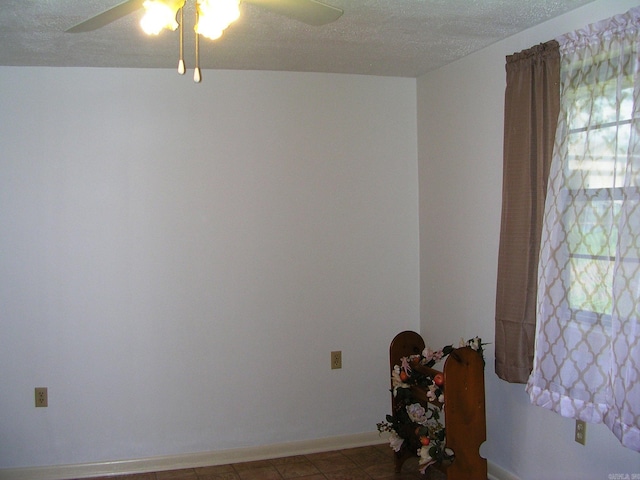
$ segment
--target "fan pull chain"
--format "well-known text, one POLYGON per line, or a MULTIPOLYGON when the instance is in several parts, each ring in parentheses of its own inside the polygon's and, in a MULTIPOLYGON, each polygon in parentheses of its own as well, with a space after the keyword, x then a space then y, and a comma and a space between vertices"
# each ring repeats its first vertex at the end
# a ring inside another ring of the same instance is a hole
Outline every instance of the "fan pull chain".
MULTIPOLYGON (((200 34, 196 32, 195 35, 195 58, 194 81, 196 83, 200 83, 201 81, 200 63, 199 58, 199 40, 200 34)), ((199 15, 198 8, 196 8, 196 25, 198 25, 199 19, 199 15)))
POLYGON ((184 75, 186 70, 185 71, 184 54, 184 26, 183 28, 184 20, 183 7, 181 7, 179 11, 180 12, 179 19, 179 53, 178 72, 180 75, 184 75))

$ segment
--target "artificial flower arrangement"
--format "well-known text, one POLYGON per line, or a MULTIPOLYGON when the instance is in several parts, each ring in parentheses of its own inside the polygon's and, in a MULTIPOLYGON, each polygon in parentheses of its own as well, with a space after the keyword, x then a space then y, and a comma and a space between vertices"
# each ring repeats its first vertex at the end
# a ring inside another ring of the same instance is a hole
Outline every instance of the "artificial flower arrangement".
MULTIPOLYGON (((393 413, 386 416, 386 421, 376 424, 379 432, 390 432, 390 447, 399 455, 403 452, 416 452, 419 458, 419 469, 423 475, 428 467, 436 463, 446 464, 452 461, 455 454, 451 449, 446 447, 446 439, 445 428, 442 422, 445 398, 444 393, 444 375, 431 367, 444 359, 456 349, 451 344, 439 350, 425 348, 421 354, 403 357, 400 364, 393 367, 392 375, 393 413), (427 402, 421 401, 425 394, 427 402), (420 395, 414 387, 419 387, 420 395)), ((462 338, 458 348, 469 347, 483 356, 483 343, 479 337, 475 337, 465 342, 462 338)))

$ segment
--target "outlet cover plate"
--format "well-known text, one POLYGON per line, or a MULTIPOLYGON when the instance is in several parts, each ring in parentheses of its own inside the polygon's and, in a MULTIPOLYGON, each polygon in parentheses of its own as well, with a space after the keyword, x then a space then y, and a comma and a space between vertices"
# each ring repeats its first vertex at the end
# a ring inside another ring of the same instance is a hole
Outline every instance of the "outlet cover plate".
POLYGON ((35 407, 48 407, 48 391, 46 387, 36 387, 35 390, 35 407))
POLYGON ((576 420, 575 429, 575 436, 574 438, 576 442, 581 444, 584 445, 586 444, 586 424, 584 421, 580 420, 576 420))
POLYGON ((341 369, 342 367, 342 358, 341 351, 332 351, 331 354, 331 369, 341 369))

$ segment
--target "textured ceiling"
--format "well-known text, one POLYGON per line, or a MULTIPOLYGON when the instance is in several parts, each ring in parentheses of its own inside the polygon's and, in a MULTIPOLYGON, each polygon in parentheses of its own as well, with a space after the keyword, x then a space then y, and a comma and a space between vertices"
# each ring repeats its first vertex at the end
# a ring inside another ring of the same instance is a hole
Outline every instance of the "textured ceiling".
MULTIPOLYGON (((243 3, 241 19, 229 27, 222 38, 216 41, 202 40, 200 57, 202 69, 278 70, 288 71, 344 73, 389 76, 416 77, 516 33, 593 1, 592 0, 325 0, 328 4, 341 8, 345 12, 337 21, 320 27, 311 26, 243 3)), ((157 37, 148 37, 141 32, 138 23, 142 13, 138 11, 99 30, 86 33, 65 33, 66 29, 117 4, 122 0, 1 0, 0 5, 0 65, 173 68, 177 65, 178 33, 166 32, 157 37)), ((193 45, 192 24, 185 22, 188 28, 185 34, 185 56, 187 67, 193 64, 193 45)), ((187 18, 192 18, 193 0, 188 0, 187 18)))

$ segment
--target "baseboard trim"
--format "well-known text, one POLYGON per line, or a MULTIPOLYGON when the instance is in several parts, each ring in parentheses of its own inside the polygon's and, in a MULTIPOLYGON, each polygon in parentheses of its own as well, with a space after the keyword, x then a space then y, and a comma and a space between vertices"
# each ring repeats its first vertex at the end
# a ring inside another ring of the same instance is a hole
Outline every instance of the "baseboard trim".
MULTIPOLYGON (((111 476, 209 466, 299 455, 387 443, 387 437, 376 432, 339 436, 310 440, 206 452, 118 461, 68 465, 59 465, 44 467, 29 467, 9 469, 0 469, 0 480, 62 480, 72 478, 77 479, 104 476, 111 476)), ((488 461, 488 480, 520 480, 519 478, 501 467, 488 461)))
POLYGON ((377 432, 369 432, 360 434, 337 436, 333 437, 260 446, 196 453, 107 462, 41 467, 30 467, 7 469, 0 469, 0 480, 62 480, 72 478, 76 479, 103 476, 123 475, 148 472, 200 467, 299 455, 386 443, 388 439, 377 432))
POLYGON ((491 462, 488 462, 488 480, 519 480, 521 479, 510 472, 495 464, 491 462))

